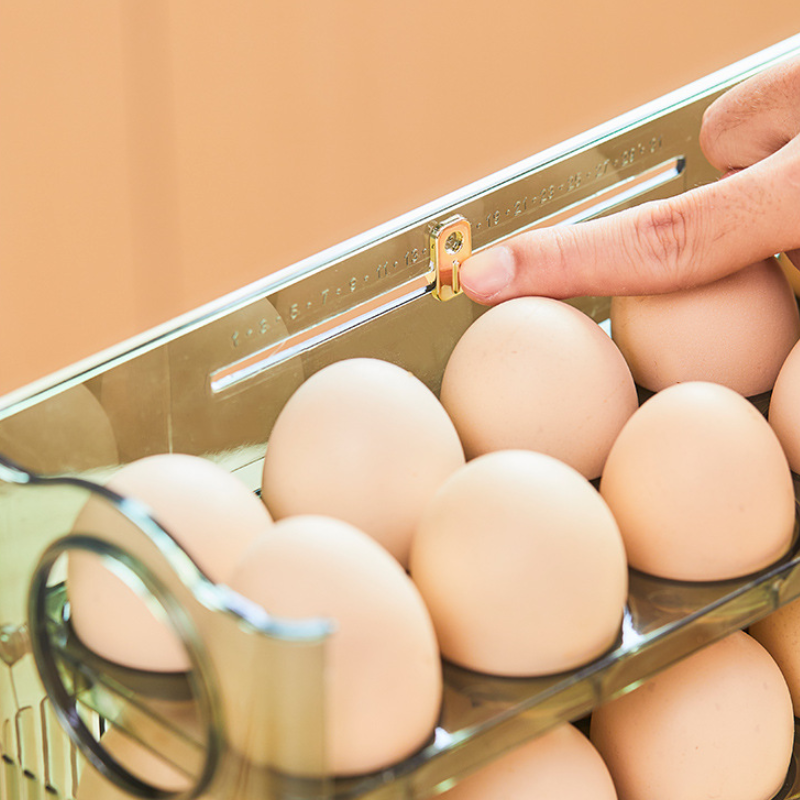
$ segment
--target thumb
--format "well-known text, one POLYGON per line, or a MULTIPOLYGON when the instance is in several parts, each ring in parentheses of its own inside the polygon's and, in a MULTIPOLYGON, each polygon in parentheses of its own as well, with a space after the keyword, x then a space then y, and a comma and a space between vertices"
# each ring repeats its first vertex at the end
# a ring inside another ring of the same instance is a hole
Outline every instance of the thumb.
POLYGON ((630 295, 664 293, 710 282, 775 253, 800 247, 800 136, 774 154, 726 178, 665 200, 646 203, 607 217, 569 226, 565 225, 526 232, 476 254, 462 264, 459 280, 466 294, 479 303, 495 304, 516 296, 533 294, 561 298, 589 295, 630 295))

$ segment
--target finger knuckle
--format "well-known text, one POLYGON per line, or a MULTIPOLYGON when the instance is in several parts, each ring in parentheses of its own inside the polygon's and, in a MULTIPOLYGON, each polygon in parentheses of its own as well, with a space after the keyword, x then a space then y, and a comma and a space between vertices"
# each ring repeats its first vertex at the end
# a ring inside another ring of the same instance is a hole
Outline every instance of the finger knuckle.
POLYGON ((655 202, 642 207, 641 224, 633 229, 633 248, 647 269, 656 268, 666 284, 679 287, 691 284, 693 266, 698 256, 696 231, 698 222, 696 210, 679 198, 669 202, 655 202))

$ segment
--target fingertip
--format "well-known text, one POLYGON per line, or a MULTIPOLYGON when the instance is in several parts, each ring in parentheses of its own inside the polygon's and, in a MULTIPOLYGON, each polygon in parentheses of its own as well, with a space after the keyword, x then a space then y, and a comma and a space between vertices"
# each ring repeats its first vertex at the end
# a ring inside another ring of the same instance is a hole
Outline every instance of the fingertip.
POLYGON ((459 275, 460 284, 465 293, 475 301, 484 304, 490 304, 501 299, 501 293, 511 285, 514 273, 514 258, 508 248, 502 245, 498 245, 475 254, 464 261, 460 268, 459 275))

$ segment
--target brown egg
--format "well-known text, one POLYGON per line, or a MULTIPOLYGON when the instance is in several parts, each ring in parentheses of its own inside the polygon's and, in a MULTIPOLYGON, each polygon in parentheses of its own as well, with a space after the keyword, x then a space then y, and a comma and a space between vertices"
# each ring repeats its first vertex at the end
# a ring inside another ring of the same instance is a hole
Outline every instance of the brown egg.
POLYGON ((0 421, 0 453, 33 471, 45 474, 75 473, 112 467, 119 463, 117 445, 109 419, 103 407, 86 385, 76 385, 27 407, 23 410, 0 421))
MULTIPOLYGON (((178 454, 165 454, 145 458, 125 466, 108 481, 107 486, 123 496, 135 498, 147 506, 158 523, 167 530, 212 581, 226 582, 242 552, 256 538, 270 529, 272 521, 263 504, 241 481, 222 468, 202 458, 178 454)), ((157 618, 135 591, 104 566, 97 555, 74 551, 69 557, 67 583, 72 623, 78 636, 85 645, 104 658, 134 668, 157 671, 180 671, 189 668, 188 657, 182 644, 169 626, 157 618)), ((90 499, 74 524, 74 531, 90 533, 112 526, 131 525, 104 501, 90 499)))
POLYGON ((781 672, 764 648, 745 633, 737 632, 666 669, 630 693, 594 710, 590 736, 609 768, 621 800, 708 800, 713 797, 728 800, 770 800, 780 789, 786 777, 792 754, 794 727, 790 696, 781 672))
POLYGON ((614 297, 611 304, 611 326, 613 338, 626 358, 637 384, 655 392, 678 382, 709 381, 725 385, 745 396, 752 396, 771 390, 783 361, 800 336, 800 316, 794 294, 783 271, 774 258, 769 258, 707 285, 663 295, 614 297))
POLYGON ((775 382, 769 405, 769 422, 779 439, 786 455, 791 468, 796 473, 800 473, 800 344, 793 347, 782 366, 775 382))
POLYGON ((617 800, 617 795, 609 772, 601 757, 586 737, 571 725, 565 724, 511 751, 469 776, 443 795, 443 800, 491 800, 498 797, 507 800, 617 800))
POLYGON ((795 600, 770 614, 750 627, 749 632, 770 654, 775 660, 782 672, 789 688, 792 699, 795 716, 800 717, 800 600, 795 600))
POLYGON ((680 580, 721 580, 742 576, 767 567, 786 553, 792 541, 795 516, 791 473, 777 438, 756 407, 733 390, 713 383, 691 382, 668 387, 645 402, 624 427, 611 450, 599 488, 620 526, 630 565, 649 574, 680 580))
POLYGON ((268 444, 264 466, 262 497, 276 519, 299 514, 320 514, 345 520, 372 536, 406 566, 410 542, 422 510, 439 485, 465 461, 456 430, 435 395, 412 374, 388 362, 374 359, 349 359, 332 364, 311 376, 292 396, 277 419, 268 444))
MULTIPOLYGON (((145 745, 140 743, 118 728, 111 728, 100 738, 100 744, 125 769, 140 780, 165 792, 180 793, 188 791, 194 784, 187 776, 165 757, 159 755, 175 747, 175 740, 164 733, 154 738, 152 730, 145 745)), ((117 786, 90 766, 86 766, 82 771, 75 800, 128 800, 132 795, 117 786)))
POLYGON ((576 667, 599 656, 613 645, 620 629, 627 592, 627 569, 622 541, 611 513, 593 486, 573 468, 549 456, 529 451, 501 451, 478 457, 459 470, 441 487, 424 513, 412 547, 410 570, 432 614, 443 655, 457 664, 480 672, 509 676, 547 675, 576 667))
MULTIPOLYGON (((432 735, 440 710, 442 687, 441 664, 433 626, 420 594, 398 562, 370 537, 343 521, 317 516, 300 516, 278 521, 268 536, 261 537, 243 554, 229 586, 277 617, 293 619, 321 616, 333 620, 335 629, 326 645, 327 759, 332 772, 342 775, 365 773, 384 768, 413 754, 432 735)), ((234 726, 243 721, 230 720, 234 726)))
POLYGON ((511 300, 494 307, 476 320, 459 340, 445 368, 440 399, 454 421, 468 458, 503 449, 524 449, 542 452, 562 460, 591 480, 599 476, 613 439, 637 406, 636 389, 629 370, 617 347, 594 321, 570 305, 549 298, 528 297, 511 300))

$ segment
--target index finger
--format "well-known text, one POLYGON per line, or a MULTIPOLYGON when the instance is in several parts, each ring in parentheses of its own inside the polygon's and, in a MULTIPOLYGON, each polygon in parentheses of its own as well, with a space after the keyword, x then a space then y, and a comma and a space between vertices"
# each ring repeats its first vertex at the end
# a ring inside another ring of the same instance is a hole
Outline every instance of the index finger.
POLYGON ((800 138, 796 138, 775 154, 725 179, 667 199, 650 202, 602 219, 530 231, 474 255, 461 266, 460 281, 465 293, 480 303, 495 304, 519 295, 533 294, 561 298, 589 295, 630 295, 664 293, 710 282, 780 251, 800 247, 800 226, 796 212, 800 205, 800 138))

